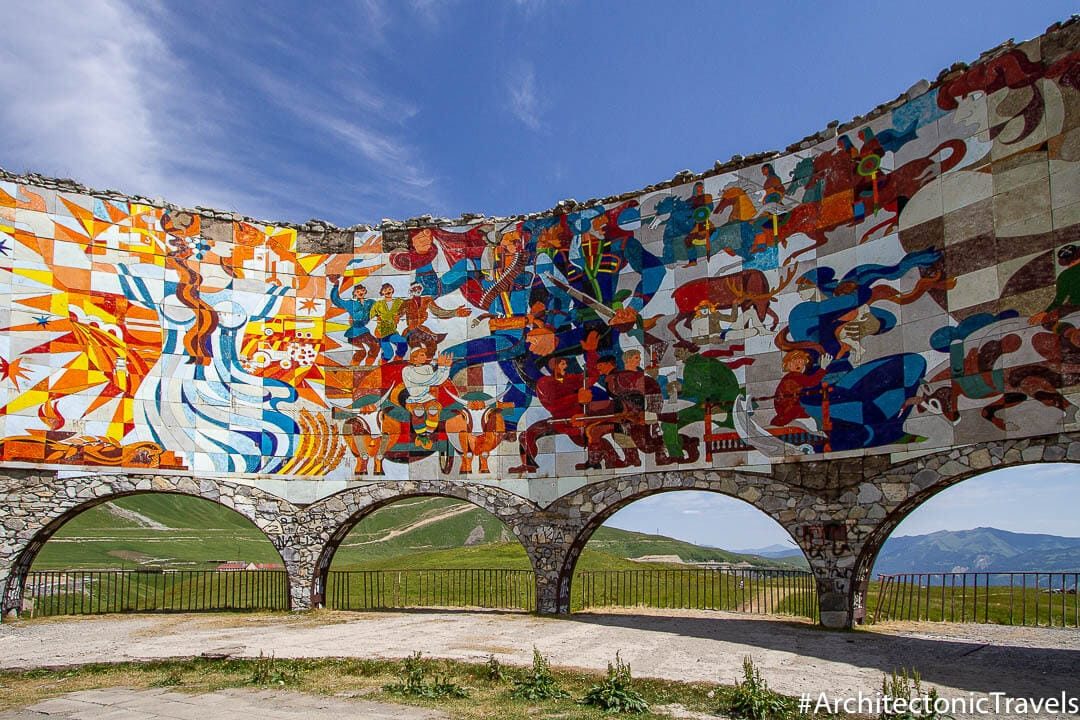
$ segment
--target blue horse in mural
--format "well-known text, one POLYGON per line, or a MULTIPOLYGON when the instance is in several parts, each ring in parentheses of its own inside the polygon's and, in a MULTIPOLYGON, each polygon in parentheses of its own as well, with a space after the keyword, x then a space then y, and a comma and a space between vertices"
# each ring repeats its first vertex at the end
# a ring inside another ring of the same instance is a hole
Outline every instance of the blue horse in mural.
POLYGON ((895 314, 873 304, 884 300, 899 305, 911 303, 931 289, 949 286, 935 269, 943 257, 940 251, 933 248, 910 253, 894 265, 868 264, 857 266, 838 279, 833 268, 820 267, 803 274, 796 283, 804 301, 791 310, 788 326, 778 335, 777 344, 785 351, 799 350, 816 352, 825 369, 818 389, 800 394, 799 403, 827 436, 830 450, 850 450, 901 442, 907 436, 903 428, 927 369, 925 358, 916 353, 898 353, 863 362, 862 340, 889 332, 898 324, 895 314), (895 281, 916 269, 921 273, 913 289, 905 293, 886 281, 895 281))

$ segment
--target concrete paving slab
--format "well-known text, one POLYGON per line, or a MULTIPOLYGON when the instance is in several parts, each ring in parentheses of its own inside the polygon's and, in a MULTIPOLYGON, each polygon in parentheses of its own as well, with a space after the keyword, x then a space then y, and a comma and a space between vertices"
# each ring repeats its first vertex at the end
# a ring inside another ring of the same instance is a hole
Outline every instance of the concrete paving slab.
POLYGON ((177 720, 250 720, 254 717, 266 720, 443 720, 448 716, 436 711, 364 700, 334 698, 283 691, 250 691, 233 689, 195 695, 125 688, 82 691, 43 701, 26 708, 0 713, 0 720, 177 720))

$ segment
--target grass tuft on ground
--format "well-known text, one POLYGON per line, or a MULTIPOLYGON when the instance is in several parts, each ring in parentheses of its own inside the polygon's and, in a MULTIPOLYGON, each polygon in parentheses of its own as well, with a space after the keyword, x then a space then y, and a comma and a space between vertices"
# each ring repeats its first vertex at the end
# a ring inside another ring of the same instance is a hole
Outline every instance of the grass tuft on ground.
MULTIPOLYGON (((414 655, 409 669, 420 663, 420 684, 440 683, 443 687, 468 688, 469 699, 464 703, 455 692, 405 694, 385 689, 408 681, 404 660, 348 659, 322 659, 274 660, 269 657, 250 659, 210 659, 202 658, 135 663, 93 664, 66 668, 0 672, 0 711, 16 709, 71 692, 120 686, 135 688, 166 687, 175 692, 204 693, 227 688, 274 688, 331 696, 353 697, 439 709, 455 720, 519 720, 523 717, 556 717, 568 720, 599 720, 611 715, 600 708, 580 704, 592 688, 608 680, 605 673, 548 668, 552 682, 565 691, 568 697, 530 700, 514 699, 510 683, 490 678, 490 662, 468 663, 432 658, 419 659, 414 655)), ((634 677, 633 688, 652 710, 634 715, 640 718, 670 718, 660 710, 673 704, 704 715, 715 712, 717 701, 730 696, 733 688, 706 683, 685 683, 634 677)), ((534 672, 535 668, 501 666, 508 677, 522 677, 534 672)))

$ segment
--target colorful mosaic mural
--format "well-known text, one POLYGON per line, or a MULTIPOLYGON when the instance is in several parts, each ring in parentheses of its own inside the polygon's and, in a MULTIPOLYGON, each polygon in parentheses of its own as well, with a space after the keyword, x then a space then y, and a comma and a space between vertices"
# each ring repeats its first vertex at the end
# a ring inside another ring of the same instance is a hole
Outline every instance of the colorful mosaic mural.
POLYGON ((16 180, 0 183, 0 456, 8 464, 153 468, 225 476, 346 481, 446 477, 496 483, 545 478, 578 479, 661 468, 755 466, 810 456, 930 450, 993 438, 1054 432, 1075 425, 1080 386, 1080 63, 1074 24, 1058 35, 1003 49, 858 124, 792 152, 655 191, 517 220, 484 220, 459 226, 383 228, 372 232, 309 232, 55 190, 16 180))

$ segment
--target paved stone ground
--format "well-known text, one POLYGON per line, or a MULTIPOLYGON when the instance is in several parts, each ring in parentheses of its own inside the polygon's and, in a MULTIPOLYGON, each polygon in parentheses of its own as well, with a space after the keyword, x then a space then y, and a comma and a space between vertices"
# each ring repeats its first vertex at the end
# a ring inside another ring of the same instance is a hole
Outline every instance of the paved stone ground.
POLYGON ((405 706, 358 700, 347 700, 279 691, 248 691, 231 689, 196 695, 176 693, 158 689, 140 690, 120 687, 77 692, 43 701, 24 709, 0 713, 0 720, 247 720, 257 717, 261 720, 358 720, 439 720, 448 716, 438 712, 405 706))
POLYGON ((742 657, 750 654, 773 689, 790 694, 827 692, 832 698, 877 691, 885 674, 900 668, 918 668, 924 680, 950 698, 1001 692, 1016 698, 1038 698, 1080 694, 1080 631, 1075 629, 1023 628, 980 625, 908 624, 848 632, 828 631, 796 621, 702 611, 664 611, 664 615, 649 615, 639 610, 631 613, 584 613, 562 618, 488 612, 415 611, 408 612, 247 615, 138 615, 48 619, 0 625, 0 667, 16 668, 213 654, 256 657, 261 653, 284 657, 368 657, 401 658, 418 649, 426 655, 481 662, 491 653, 504 663, 528 665, 534 645, 557 666, 604 670, 618 650, 637 676, 731 684, 741 676, 742 657))

